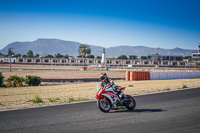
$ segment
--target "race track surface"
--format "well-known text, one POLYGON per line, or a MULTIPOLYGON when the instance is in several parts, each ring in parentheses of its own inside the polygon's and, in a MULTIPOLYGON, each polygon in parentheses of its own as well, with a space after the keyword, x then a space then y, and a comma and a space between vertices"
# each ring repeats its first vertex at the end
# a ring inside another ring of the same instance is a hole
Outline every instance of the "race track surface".
POLYGON ((104 113, 99 110, 96 105, 96 102, 90 102, 71 104, 62 105, 38 108, 28 109, 9 111, 0 112, 0 132, 2 133, 6 132, 31 133, 47 133, 51 132, 76 133, 105 133, 109 132, 120 133, 126 133, 130 132, 141 133, 170 133, 174 132, 187 133, 193 132, 200 133, 200 88, 196 88, 194 89, 190 89, 178 91, 140 96, 135 97, 137 104, 136 109, 132 111, 122 110, 112 111, 108 113, 104 113))

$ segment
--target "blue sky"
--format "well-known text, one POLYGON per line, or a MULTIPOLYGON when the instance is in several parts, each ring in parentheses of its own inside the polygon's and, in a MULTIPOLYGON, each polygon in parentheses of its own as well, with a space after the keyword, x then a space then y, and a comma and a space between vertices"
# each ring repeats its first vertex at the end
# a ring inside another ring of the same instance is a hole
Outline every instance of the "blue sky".
POLYGON ((78 42, 97 46, 110 47, 122 45, 133 46, 144 46, 158 48, 156 47, 171 49, 177 47, 188 49, 197 49, 197 46, 200 41, 200 0, 0 0, 0 50, 8 44, 17 41, 33 41, 39 38, 53 38, 78 42))

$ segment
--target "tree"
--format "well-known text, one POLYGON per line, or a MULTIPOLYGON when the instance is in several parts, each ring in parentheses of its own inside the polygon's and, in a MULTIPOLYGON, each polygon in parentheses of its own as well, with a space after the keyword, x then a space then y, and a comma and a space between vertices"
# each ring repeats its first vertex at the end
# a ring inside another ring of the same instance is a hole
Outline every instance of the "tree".
POLYGON ((33 50, 29 50, 27 53, 27 57, 33 57, 34 55, 32 51, 33 50))
POLYGON ((78 51, 79 53, 79 57, 80 55, 83 59, 84 57, 84 69, 86 65, 85 59, 86 57, 86 55, 91 53, 91 50, 89 46, 85 44, 81 44, 79 47, 78 51))
POLYGON ((0 55, 3 55, 1 52, 0 55))
POLYGON ((58 53, 53 56, 57 58, 63 57, 64 56, 59 53, 58 53))
POLYGON ((15 54, 15 57, 21 57, 21 54, 15 54))
POLYGON ((69 58, 68 54, 67 54, 63 57, 65 58, 69 58))
POLYGON ((147 58, 147 56, 141 56, 142 61, 143 60, 146 60, 147 58))
POLYGON ((98 59, 102 59, 102 57, 100 56, 95 57, 98 59))
POLYGON ((57 58, 61 57, 61 55, 62 54, 58 53, 53 56, 57 58))
POLYGON ((186 56, 182 59, 187 59, 191 58, 191 56, 186 56))
POLYGON ((3 77, 2 72, 0 72, 0 87, 3 87, 4 85, 3 83, 4 79, 4 75, 3 77))
POLYGON ((117 58, 119 59, 128 59, 126 55, 122 55, 117 58))
POLYGON ((38 57, 41 55, 37 54, 34 56, 38 57))
POLYGON ((14 48, 9 48, 8 51, 8 55, 15 55, 15 53, 11 50, 14 48))
POLYGON ((15 53, 11 50, 14 48, 9 48, 8 51, 8 55, 15 55, 15 53))
POLYGON ((94 55, 89 55, 91 54, 87 55, 86 59, 87 58, 94 58, 94 55))
POLYGON ((48 55, 46 56, 44 57, 46 58, 53 58, 53 55, 48 55))

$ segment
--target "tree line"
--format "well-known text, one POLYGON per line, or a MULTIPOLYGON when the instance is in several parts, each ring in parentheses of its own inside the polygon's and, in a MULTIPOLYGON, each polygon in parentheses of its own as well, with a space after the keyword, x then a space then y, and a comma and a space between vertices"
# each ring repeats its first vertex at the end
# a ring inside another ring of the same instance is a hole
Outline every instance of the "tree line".
MULTIPOLYGON (((14 57, 40 57, 40 55, 39 54, 35 54, 35 56, 32 50, 30 50, 24 55, 17 53, 16 55, 13 51, 9 50, 7 55, 12 55, 14 57)), ((49 54, 43 57, 48 58, 54 58, 52 57, 59 58, 67 58, 72 57, 74 56, 70 56, 67 54, 63 55, 59 53, 53 55, 49 54)), ((84 57, 88 58, 94 58, 96 57, 94 55, 88 54, 88 55, 84 57)), ((101 58, 102 57, 98 56, 95 58, 101 59, 101 58)), ((83 56, 81 55, 76 56, 79 57, 79 58, 83 56)), ((0 55, 6 55, 1 53, 0 53, 0 55)))

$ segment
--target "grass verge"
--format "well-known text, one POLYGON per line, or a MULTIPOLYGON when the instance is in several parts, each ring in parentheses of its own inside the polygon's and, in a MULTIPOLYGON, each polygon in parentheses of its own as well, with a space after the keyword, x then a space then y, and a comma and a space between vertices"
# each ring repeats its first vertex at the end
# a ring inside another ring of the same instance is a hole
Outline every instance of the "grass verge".
POLYGON ((60 100, 59 98, 48 98, 49 102, 54 103, 60 100))
POLYGON ((166 88, 164 89, 162 90, 164 91, 170 91, 170 88, 166 88))
POLYGON ((1 106, 5 106, 1 100, 0 105, 1 106))
POLYGON ((33 99, 29 100, 28 101, 28 102, 39 103, 43 103, 43 102, 42 98, 38 95, 36 95, 33 99))
POLYGON ((187 85, 183 84, 182 87, 182 89, 188 88, 187 85))
MULTIPOLYGON (((22 87, 10 88, 0 88, 0 101, 4 101, 0 103, 0 110, 14 109, 19 108, 24 108, 36 106, 50 105, 60 103, 58 104, 84 101, 93 100, 96 93, 96 85, 100 83, 98 82, 92 82, 88 83, 84 83, 68 84, 63 85, 47 86, 22 87), (40 103, 39 105, 37 104, 31 104, 34 103, 40 103)), ((137 95, 151 93, 159 92, 163 91, 176 90, 180 88, 186 88, 199 87, 200 85, 200 79, 181 79, 177 80, 159 80, 137 81, 114 81, 116 85, 124 87, 126 87, 126 89, 123 93, 130 95, 137 95), (131 86, 133 85, 134 87, 131 86)))
POLYGON ((82 98, 75 99, 72 97, 71 96, 68 100, 69 103, 74 102, 75 102, 88 101, 92 99, 82 98))
POLYGON ((132 85, 128 85, 128 87, 135 87, 132 85))

